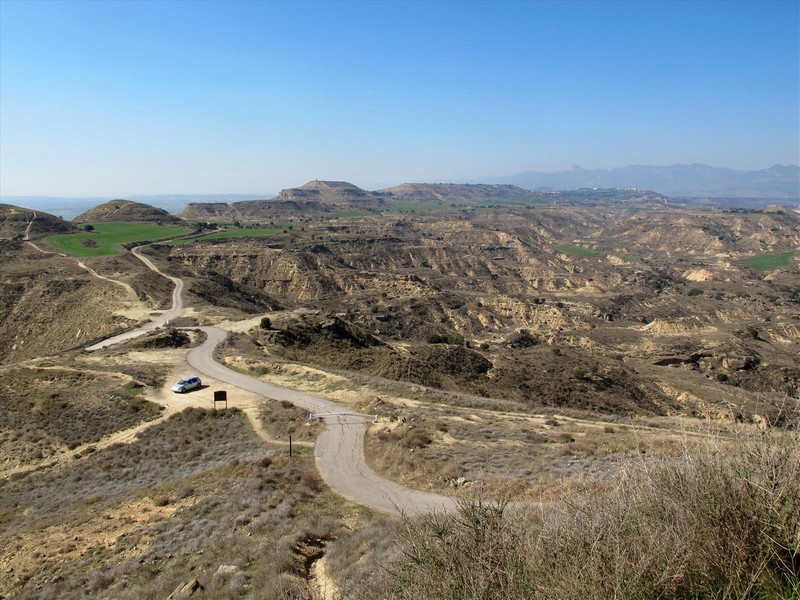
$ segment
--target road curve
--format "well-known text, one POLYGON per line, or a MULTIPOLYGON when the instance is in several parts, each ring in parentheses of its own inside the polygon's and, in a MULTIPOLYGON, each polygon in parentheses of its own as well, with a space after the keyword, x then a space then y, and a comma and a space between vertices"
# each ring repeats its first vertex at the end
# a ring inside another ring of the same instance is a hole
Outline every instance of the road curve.
POLYGON ((147 323, 140 327, 114 336, 101 341, 97 343, 86 347, 85 350, 91 352, 124 341, 138 337, 148 332, 156 329, 166 324, 171 320, 180 317, 183 313, 184 308, 182 295, 184 282, 178 278, 169 276, 163 273, 146 257, 139 253, 139 248, 135 248, 130 252, 150 269, 156 273, 171 280, 174 285, 171 308, 157 316, 147 323))
MULTIPOLYGON (((366 427, 363 418, 336 414, 324 417, 328 428, 319 436, 315 449, 315 459, 318 470, 330 487, 347 499, 385 513, 410 515, 438 511, 452 510, 456 505, 455 499, 421 491, 412 490, 378 476, 366 463, 364 451, 364 438, 366 427)), ((312 413, 342 413, 352 411, 348 407, 320 397, 267 383, 229 369, 214 360, 213 353, 216 346, 227 338, 227 331, 213 327, 200 327, 207 335, 206 342, 188 352, 187 361, 197 371, 218 380, 274 400, 285 400, 312 413)))
MULTIPOLYGON (((214 348, 228 337, 228 332, 217 327, 199 327, 208 336, 204 343, 188 352, 187 361, 198 373, 277 401, 285 400, 312 413, 334 413, 324 418, 328 428, 318 437, 315 447, 316 467, 327 484, 336 492, 349 500, 381 512, 397 515, 411 515, 454 510, 457 505, 457 499, 410 489, 380 477, 367 465, 364 450, 366 426, 363 418, 336 413, 352 413, 350 408, 327 399, 267 383, 229 369, 213 359, 214 348)), ((172 307, 143 326, 107 339, 85 348, 92 351, 134 338, 153 330, 182 315, 184 307, 182 297, 183 283, 181 279, 165 275, 146 257, 139 253, 137 248, 131 253, 153 271, 171 280, 175 284, 172 307)))

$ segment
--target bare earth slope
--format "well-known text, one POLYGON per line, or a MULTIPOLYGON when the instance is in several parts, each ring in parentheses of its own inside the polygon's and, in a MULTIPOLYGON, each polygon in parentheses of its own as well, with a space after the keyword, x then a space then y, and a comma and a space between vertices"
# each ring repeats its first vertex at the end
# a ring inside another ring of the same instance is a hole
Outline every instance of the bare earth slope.
POLYGON ((53 252, 44 252, 22 242, 1 242, 3 258, 0 265, 0 363, 9 363, 52 354, 80 346, 95 338, 149 318, 147 308, 156 309, 169 299, 170 292, 161 278, 149 276, 139 261, 118 257, 91 261, 91 267, 53 252), (119 278, 126 286, 102 277, 119 278))
POLYGON ((796 253, 800 247, 800 220, 795 212, 720 212, 674 209, 593 210, 574 207, 539 207, 488 211, 457 210, 397 219, 387 216, 352 219, 346 228, 312 227, 270 238, 268 246, 258 240, 182 246, 170 249, 169 260, 189 271, 220 273, 233 282, 268 291, 291 306, 317 310, 319 316, 308 315, 275 322, 276 331, 257 340, 264 354, 516 401, 535 406, 565 406, 602 412, 715 415, 772 411, 800 381, 796 355, 800 330, 796 309, 800 284, 796 259, 776 271, 754 271, 739 261, 751 255, 796 253), (369 349, 333 335, 327 324, 333 315, 384 342, 369 349), (741 390, 771 395, 757 401, 747 400, 741 390), (484 365, 465 374, 459 365, 484 365), (468 345, 457 354, 452 344, 468 345))
POLYGON ((126 200, 112 200, 106 203, 86 211, 77 216, 72 220, 76 223, 96 222, 100 221, 142 223, 153 223, 161 225, 186 225, 183 220, 170 214, 165 210, 145 204, 126 200))
POLYGON ((64 233, 70 233, 78 229, 73 224, 51 214, 6 204, 0 204, 0 239, 7 239, 18 238, 28 240, 64 233))
POLYGON ((523 202, 532 201, 542 201, 548 198, 547 194, 526 190, 513 185, 487 184, 432 184, 406 183, 400 185, 380 190, 396 199, 418 202, 472 202, 511 201, 523 202))

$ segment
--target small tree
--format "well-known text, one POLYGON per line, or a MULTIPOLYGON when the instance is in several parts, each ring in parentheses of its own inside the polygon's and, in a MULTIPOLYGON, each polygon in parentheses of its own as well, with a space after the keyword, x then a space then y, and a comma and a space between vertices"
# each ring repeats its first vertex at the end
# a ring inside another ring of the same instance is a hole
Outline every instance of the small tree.
POLYGON ((93 225, 89 224, 85 224, 83 228, 85 232, 90 232, 94 231, 94 229, 93 225))

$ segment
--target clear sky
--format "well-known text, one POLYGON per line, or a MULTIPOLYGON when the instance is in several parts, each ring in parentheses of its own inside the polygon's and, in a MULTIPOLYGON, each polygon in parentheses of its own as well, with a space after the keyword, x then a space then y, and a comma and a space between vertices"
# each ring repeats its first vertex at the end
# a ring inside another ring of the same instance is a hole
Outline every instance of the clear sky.
POLYGON ((585 168, 700 162, 749 170, 800 162, 800 1, 775 2, 362 2, 60 2, 0 0, 0 191, 1 195, 117 196, 164 193, 267 193, 315 179, 342 179, 369 188, 411 181, 461 181, 528 170, 555 171, 579 164, 585 168))

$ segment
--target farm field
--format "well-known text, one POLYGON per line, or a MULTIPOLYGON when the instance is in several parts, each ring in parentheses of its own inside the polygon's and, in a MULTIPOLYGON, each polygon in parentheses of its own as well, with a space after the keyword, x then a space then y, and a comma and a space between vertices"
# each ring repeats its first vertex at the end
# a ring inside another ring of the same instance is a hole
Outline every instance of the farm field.
POLYGON ((190 244, 199 241, 217 239, 246 238, 255 238, 271 236, 281 232, 285 229, 291 229, 294 225, 278 225, 273 228, 232 228, 192 238, 172 240, 166 244, 176 246, 190 244))
POLYGON ((784 253, 769 253, 748 258, 741 261, 743 265, 755 270, 764 271, 772 270, 777 268, 790 266, 795 256, 795 252, 788 252, 784 253))
POLYGON ((166 226, 148 224, 113 222, 91 224, 94 230, 79 233, 58 235, 45 238, 44 242, 59 251, 78 257, 98 257, 118 255, 123 253, 122 244, 134 242, 163 239, 173 236, 183 235, 192 231, 188 227, 166 226))

